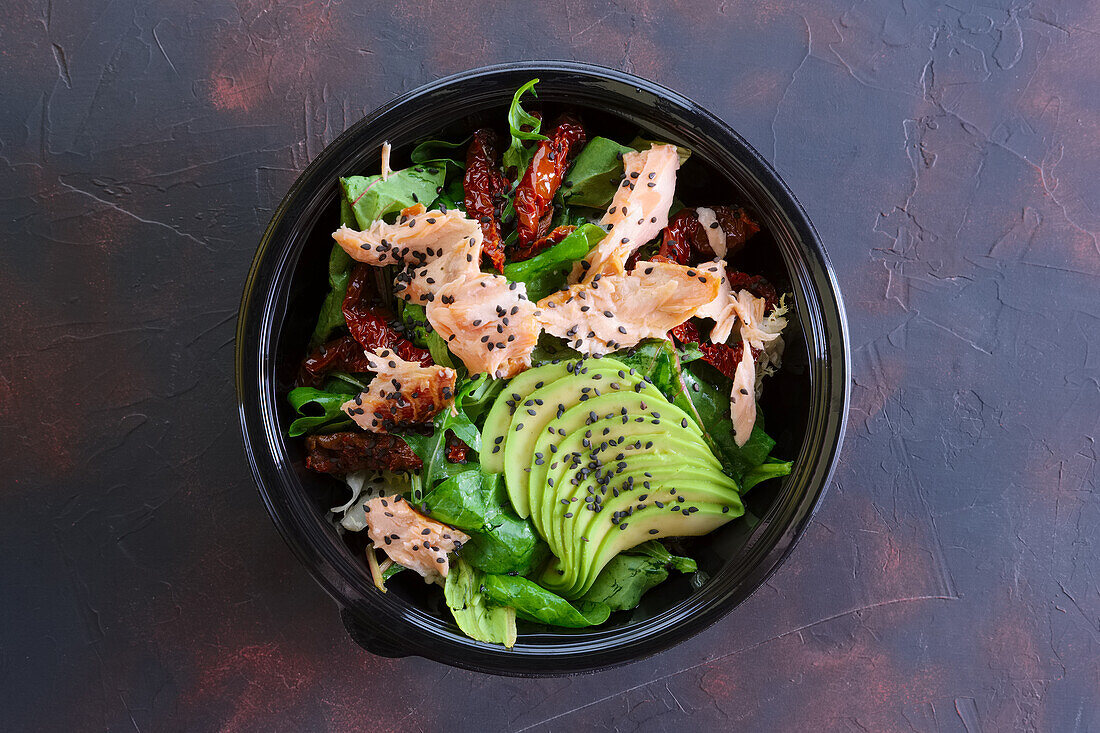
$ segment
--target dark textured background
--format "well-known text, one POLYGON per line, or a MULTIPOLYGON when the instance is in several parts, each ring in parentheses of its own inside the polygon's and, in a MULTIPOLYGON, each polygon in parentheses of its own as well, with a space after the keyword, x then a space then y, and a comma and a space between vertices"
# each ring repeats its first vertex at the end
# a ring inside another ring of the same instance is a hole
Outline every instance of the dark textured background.
POLYGON ((528 4, 425 2, 379 12, 371 2, 37 2, 7 2, 0 18, 0 475, 0 703, 6 729, 449 730, 1100 730, 1100 533, 1096 438, 1100 399, 1100 4, 1093 2, 758 1, 615 4, 598 1, 528 4), (754 598, 706 633, 654 659, 594 676, 548 680, 493 679, 420 660, 373 659, 348 642, 332 604, 291 557, 264 512, 245 464, 234 409, 231 342, 243 278, 266 219, 299 170, 347 125, 396 95, 447 73, 492 62, 549 57, 594 61, 657 80, 712 108, 774 162, 814 219, 837 267, 851 323, 854 382, 848 440, 833 488, 792 558, 754 598))

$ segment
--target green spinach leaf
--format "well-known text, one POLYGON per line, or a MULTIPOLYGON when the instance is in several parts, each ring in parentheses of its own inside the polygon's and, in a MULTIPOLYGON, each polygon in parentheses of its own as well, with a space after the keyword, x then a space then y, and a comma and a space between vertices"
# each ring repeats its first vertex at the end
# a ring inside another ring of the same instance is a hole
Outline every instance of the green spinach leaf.
MULTIPOLYGON (((669 144, 663 141, 652 140, 643 138, 639 135, 634 138, 629 144, 630 148, 640 152, 649 149, 652 145, 669 144)), ((682 146, 676 146, 679 162, 681 166, 688 160, 691 155, 691 150, 682 146)))
POLYGON ((481 570, 493 573, 530 573, 539 559, 539 538, 530 522, 519 518, 508 508, 500 474, 485 474, 475 468, 458 474, 444 481, 424 497, 424 502, 434 519, 467 532, 472 538, 462 548, 461 555, 467 562, 481 570))
POLYGON ((410 155, 411 162, 418 165, 423 165, 440 162, 452 165, 459 170, 465 170, 465 157, 463 152, 469 140, 467 137, 462 141, 455 143, 447 141, 433 139, 424 141, 415 146, 410 155))
POLYGON ((564 178, 562 186, 564 202, 569 205, 605 209, 609 206, 621 182, 624 170, 623 154, 635 152, 633 148, 625 146, 607 138, 597 136, 591 139, 577 157, 564 178))
POLYGON ((504 265, 504 273, 509 281, 526 283, 528 299, 536 301, 564 287, 569 273, 574 263, 584 258, 607 234, 601 227, 593 224, 583 224, 556 244, 529 259, 504 265))
POLYGON ((539 80, 537 78, 529 81, 516 91, 510 106, 507 118, 511 136, 511 143, 502 158, 504 170, 508 171, 514 168, 517 173, 516 178, 526 170, 534 152, 525 145, 525 141, 537 141, 549 139, 540 133, 541 119, 526 112, 523 108, 520 99, 528 91, 536 98, 538 93, 533 89, 539 80), (524 127, 530 128, 524 131, 524 127))
POLYGON ((628 610, 636 607, 644 593, 667 579, 670 568, 683 573, 691 573, 697 570, 696 562, 690 558, 673 555, 658 541, 649 541, 616 556, 607 564, 582 600, 605 603, 613 610, 628 610))
POLYGON ((610 616, 610 609, 606 604, 587 602, 574 606, 563 598, 522 577, 490 574, 483 577, 481 587, 490 600, 498 604, 515 608, 517 616, 526 620, 544 624, 575 628, 601 624, 610 616))
POLYGON ((765 462, 749 469, 742 480, 741 490, 742 494, 748 491, 756 485, 771 478, 786 476, 791 472, 793 464, 789 461, 782 461, 769 457, 765 462))

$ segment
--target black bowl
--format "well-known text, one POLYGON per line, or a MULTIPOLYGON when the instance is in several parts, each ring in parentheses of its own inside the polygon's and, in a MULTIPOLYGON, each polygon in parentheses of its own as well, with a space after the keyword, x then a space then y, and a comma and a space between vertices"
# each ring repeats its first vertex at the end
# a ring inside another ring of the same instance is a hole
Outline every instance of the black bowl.
POLYGON ((774 170, 735 132, 709 112, 675 92, 628 74, 582 63, 532 62, 481 68, 441 79, 400 97, 352 126, 318 156, 297 180, 276 211, 262 239, 245 286, 237 329, 236 376, 239 409, 247 453, 262 497, 284 539, 339 606, 349 632, 366 650, 388 656, 418 655, 463 668, 508 675, 551 675, 594 670, 638 660, 691 637, 729 612, 761 585, 791 551, 825 492, 842 441, 848 402, 848 347, 844 314, 832 267, 805 212, 774 170), (374 589, 361 555, 344 542, 326 518, 327 508, 344 502, 337 481, 304 470, 302 441, 284 437, 291 417, 285 399, 323 296, 325 266, 337 215, 338 177, 378 170, 381 142, 393 143, 395 160, 401 161, 415 141, 432 135, 458 139, 479 123, 500 126, 514 89, 538 76, 538 102, 577 108, 595 132, 634 131, 691 148, 694 173, 680 177, 690 189, 684 198, 701 203, 740 202, 755 210, 767 233, 754 239, 747 271, 763 273, 795 295, 784 368, 768 382, 764 407, 770 431, 777 439, 776 455, 795 459, 792 475, 750 492, 746 503, 759 522, 735 521, 688 547, 708 579, 697 588, 683 575, 652 590, 635 611, 617 613, 602 627, 580 630, 523 628, 512 651, 471 640, 460 633, 442 604, 441 593, 404 573, 393 578, 385 595, 374 589))

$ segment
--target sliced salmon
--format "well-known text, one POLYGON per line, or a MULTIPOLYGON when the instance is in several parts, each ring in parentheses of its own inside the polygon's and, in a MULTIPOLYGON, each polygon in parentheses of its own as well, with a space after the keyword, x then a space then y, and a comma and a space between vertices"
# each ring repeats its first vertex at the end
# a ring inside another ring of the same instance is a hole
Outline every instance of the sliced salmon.
POLYGON ((509 282, 504 276, 479 273, 460 280, 451 281, 438 290, 435 298, 426 305, 426 315, 433 328, 445 339, 450 350, 462 360, 471 374, 486 373, 498 378, 512 376, 530 366, 530 355, 537 341, 539 332, 535 304, 527 298, 525 284, 509 282))
POLYGON ((599 223, 609 230, 607 236, 591 251, 583 264, 574 273, 582 282, 590 282, 595 275, 621 275, 625 270, 625 263, 632 253, 647 242, 655 238, 668 224, 668 215, 675 191, 676 171, 680 165, 676 147, 668 144, 659 144, 641 152, 626 153, 623 157, 625 175, 607 211, 599 223))
POLYGON ((333 238, 352 259, 378 266, 405 264, 413 267, 422 266, 432 259, 459 247, 470 247, 470 238, 474 239, 479 255, 482 236, 480 225, 457 210, 433 210, 410 214, 411 209, 405 211, 393 225, 381 220, 375 221, 368 230, 358 231, 342 226, 333 233, 333 238))
POLYGON ((579 283, 539 301, 540 323, 549 333, 569 340, 571 347, 586 354, 599 355, 635 345, 645 338, 666 338, 667 332, 694 316, 699 307, 710 303, 717 297, 721 283, 721 273, 714 262, 702 267, 688 267, 673 263, 640 261, 631 273, 612 275, 596 275, 589 283, 579 283))
POLYGON ((395 562, 417 572, 429 583, 446 576, 449 571, 448 554, 459 549, 469 540, 469 536, 460 531, 426 517, 413 509, 404 498, 399 495, 370 499, 364 506, 368 534, 376 547, 381 549, 395 562))
POLYGON ((382 349, 366 355, 375 376, 366 389, 342 405, 341 409, 365 430, 378 433, 389 433, 412 425, 428 423, 439 412, 453 403, 457 375, 455 370, 440 366, 423 367, 419 363, 402 360, 390 349, 382 349))

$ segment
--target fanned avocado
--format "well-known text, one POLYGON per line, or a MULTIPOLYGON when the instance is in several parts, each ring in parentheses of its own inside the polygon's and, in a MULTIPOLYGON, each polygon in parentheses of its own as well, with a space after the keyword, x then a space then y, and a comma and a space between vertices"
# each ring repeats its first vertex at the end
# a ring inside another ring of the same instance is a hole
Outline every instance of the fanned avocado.
MULTIPOLYGON (((614 438, 630 435, 663 433, 665 429, 653 426, 651 416, 645 412, 658 404, 667 422, 685 424, 696 436, 701 434, 697 425, 680 409, 662 400, 657 402, 650 395, 632 391, 604 394, 559 412, 557 417, 549 422, 539 434, 532 453, 527 481, 530 505, 534 506, 539 500, 539 495, 547 486, 546 480, 550 465, 567 452, 579 449, 584 446, 568 447, 562 446, 575 431, 593 429, 594 422, 610 420, 620 424, 605 423, 594 429, 596 445, 611 438, 610 433, 615 430, 614 438)), ((539 520, 535 511, 536 527, 539 520)))
POLYGON ((552 561, 539 579, 540 584, 566 598, 575 598, 584 594, 591 586, 599 572, 616 554, 655 536, 650 534, 650 530, 657 529, 660 536, 694 536, 706 534, 744 512, 739 502, 735 507, 712 504, 696 504, 697 510, 686 515, 681 511, 673 512, 668 509, 650 507, 634 514, 627 523, 627 529, 621 530, 609 521, 601 527, 599 533, 589 537, 581 551, 583 568, 582 577, 575 581, 566 578, 563 568, 558 561, 552 561))
POLYGON ((595 359, 567 364, 567 374, 557 380, 531 392, 517 407, 511 419, 504 442, 504 473, 509 496, 516 511, 522 517, 527 517, 530 513, 527 471, 531 464, 534 446, 539 436, 560 411, 607 393, 637 388, 655 400, 663 400, 661 393, 638 373, 629 373, 624 365, 612 359, 595 359))
POLYGON ((487 415, 482 432, 482 444, 486 447, 480 456, 482 468, 488 473, 501 473, 504 469, 504 445, 509 424, 518 404, 531 392, 564 376, 575 368, 575 361, 550 363, 527 370, 512 379, 495 402, 487 415))
MULTIPOLYGON (((605 499, 597 489, 615 479, 616 485, 627 480, 628 474, 638 474, 635 480, 645 481, 643 472, 652 469, 697 469, 706 471, 703 476, 721 472, 721 466, 695 432, 684 428, 675 420, 654 420, 649 414, 641 423, 628 416, 625 424, 617 414, 579 427, 558 442, 553 451, 547 451, 541 465, 537 465, 540 453, 536 448, 536 459, 531 468, 532 498, 532 517, 543 535, 551 542, 562 539, 557 529, 562 513, 562 499, 570 500, 578 509, 583 509, 583 485, 586 480, 602 482, 593 488, 592 501, 605 499), (537 505, 541 505, 541 511, 534 510, 537 505)), ((663 409, 661 414, 667 416, 669 411, 663 409)))

